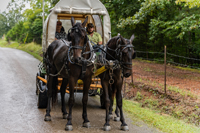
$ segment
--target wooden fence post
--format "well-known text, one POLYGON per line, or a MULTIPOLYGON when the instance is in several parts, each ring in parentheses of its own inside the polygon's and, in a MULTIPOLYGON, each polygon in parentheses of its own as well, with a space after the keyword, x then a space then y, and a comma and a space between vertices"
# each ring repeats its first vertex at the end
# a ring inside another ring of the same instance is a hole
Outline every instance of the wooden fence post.
POLYGON ((166 95, 166 45, 164 48, 164 67, 165 71, 164 78, 164 90, 166 95))

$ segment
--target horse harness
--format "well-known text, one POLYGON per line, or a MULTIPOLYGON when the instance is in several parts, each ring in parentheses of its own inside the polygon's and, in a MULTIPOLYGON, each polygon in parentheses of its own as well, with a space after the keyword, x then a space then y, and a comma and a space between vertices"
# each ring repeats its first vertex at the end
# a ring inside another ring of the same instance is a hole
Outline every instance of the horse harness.
MULTIPOLYGON (((89 60, 88 60, 84 58, 83 57, 84 54, 86 50, 88 40, 89 40, 87 36, 87 35, 86 33, 84 41, 84 45, 82 46, 72 46, 72 43, 70 43, 70 46, 68 52, 68 60, 71 64, 75 64, 81 66, 82 66, 82 70, 81 74, 79 78, 82 79, 84 78, 86 71, 87 66, 91 66, 92 64, 90 60, 92 59, 90 57, 89 60), (81 55, 81 61, 76 63, 72 61, 70 57, 72 56, 70 56, 71 52, 71 49, 80 49, 82 50, 81 55)), ((68 36, 67 34, 68 38, 68 41, 72 41, 72 39, 70 35, 71 34, 70 31, 72 32, 72 30, 76 30, 75 31, 77 34, 80 30, 81 29, 76 26, 71 28, 68 30, 68 36)), ((80 28, 85 31, 86 31, 85 28, 80 28)))
POLYGON ((135 47, 134 46, 130 44, 124 45, 118 44, 118 40, 121 38, 118 38, 117 43, 117 47, 116 49, 112 49, 107 46, 105 47, 109 50, 115 52, 116 56, 116 58, 113 57, 109 55, 110 57, 114 59, 114 61, 110 60, 111 64, 109 64, 110 68, 109 66, 109 77, 110 75, 109 83, 111 86, 114 82, 114 81, 112 77, 113 77, 113 70, 118 69, 116 68, 120 68, 124 69, 125 68, 130 70, 133 68, 129 68, 124 65, 132 65, 132 63, 128 62, 123 62, 122 59, 122 54, 123 54, 122 52, 127 48, 128 48, 128 52, 132 51, 131 50, 131 48, 135 47), (122 50, 119 48, 124 47, 122 50))

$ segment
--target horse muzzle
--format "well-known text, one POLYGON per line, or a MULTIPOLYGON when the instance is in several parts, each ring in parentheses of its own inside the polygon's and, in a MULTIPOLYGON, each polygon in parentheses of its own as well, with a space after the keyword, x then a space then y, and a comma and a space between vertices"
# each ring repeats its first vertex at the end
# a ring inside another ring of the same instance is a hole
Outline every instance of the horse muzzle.
POLYGON ((127 77, 131 76, 131 73, 126 73, 125 72, 124 77, 128 78, 127 77))
POLYGON ((75 64, 76 63, 80 63, 81 61, 81 57, 77 57, 75 58, 74 59, 75 64))

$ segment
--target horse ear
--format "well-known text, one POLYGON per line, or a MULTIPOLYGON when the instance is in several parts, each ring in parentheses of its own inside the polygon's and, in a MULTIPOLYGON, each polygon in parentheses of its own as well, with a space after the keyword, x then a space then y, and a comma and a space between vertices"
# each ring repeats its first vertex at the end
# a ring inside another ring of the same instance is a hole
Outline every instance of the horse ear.
POLYGON ((131 45, 133 41, 135 37, 134 38, 134 34, 133 34, 130 39, 130 43, 131 45))
POLYGON ((88 15, 85 20, 82 24, 82 27, 86 27, 85 26, 88 20, 88 15))
POLYGON ((126 40, 120 35, 122 43, 125 44, 126 44, 126 40))
POLYGON ((71 18, 71 23, 73 27, 75 25, 75 21, 73 15, 71 18))

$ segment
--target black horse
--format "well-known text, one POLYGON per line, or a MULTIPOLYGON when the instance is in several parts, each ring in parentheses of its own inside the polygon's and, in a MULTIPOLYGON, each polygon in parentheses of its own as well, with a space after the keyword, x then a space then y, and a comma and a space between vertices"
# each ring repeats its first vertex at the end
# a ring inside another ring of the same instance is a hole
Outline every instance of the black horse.
MULTIPOLYGON (((110 61, 112 65, 108 65, 108 70, 100 75, 102 87, 103 87, 103 93, 105 101, 106 113, 106 122, 104 125, 104 130, 108 131, 111 130, 110 123, 109 125, 110 118, 109 114, 112 114, 112 108, 113 104, 114 94, 116 94, 116 99, 117 107, 119 108, 120 112, 121 129, 124 130, 129 130, 124 118, 122 108, 122 93, 121 95, 123 81, 123 77, 129 77, 132 73, 132 60, 134 53, 132 42, 134 38, 134 35, 132 35, 130 40, 126 39, 124 39, 121 35, 119 36, 114 37, 107 43, 106 48, 106 59, 110 61)), ((119 116, 118 114, 118 110, 116 108, 116 115, 119 116)))
POLYGON ((73 16, 71 19, 72 26, 71 31, 68 35, 68 40, 72 42, 69 46, 68 44, 62 42, 61 40, 55 41, 48 47, 45 57, 47 60, 47 75, 48 81, 47 85, 48 89, 48 104, 46 112, 45 119, 47 121, 51 120, 50 113, 50 100, 52 96, 52 98, 53 104, 56 100, 57 92, 57 76, 58 74, 63 77, 63 81, 60 89, 61 93, 62 106, 63 118, 67 118, 68 120, 67 124, 66 125, 65 130, 69 130, 67 131, 73 130, 72 123, 72 108, 74 104, 74 87, 77 82, 78 79, 82 79, 84 84, 83 85, 83 97, 82 101, 83 105, 83 111, 82 118, 84 119, 83 126, 85 127, 89 127, 90 123, 87 117, 87 107, 86 109, 88 98, 88 92, 91 82, 93 72, 91 71, 93 67, 93 65, 90 61, 92 54, 90 51, 90 47, 88 41, 87 34, 84 28, 88 20, 88 17, 86 17, 85 21, 82 23, 77 22, 76 25, 73 16), (69 87, 70 95, 68 104, 69 106, 69 113, 67 117, 67 111, 66 111, 64 95, 65 95, 65 90, 68 83, 69 83, 69 87), (88 51, 88 54, 84 54, 87 53, 88 51))

